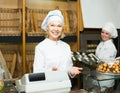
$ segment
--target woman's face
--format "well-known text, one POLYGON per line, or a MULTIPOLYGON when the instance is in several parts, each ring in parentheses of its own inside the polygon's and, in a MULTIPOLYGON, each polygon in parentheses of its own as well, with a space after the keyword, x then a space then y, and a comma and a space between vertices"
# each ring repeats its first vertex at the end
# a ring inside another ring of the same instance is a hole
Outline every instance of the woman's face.
POLYGON ((57 41, 61 35, 63 27, 63 24, 59 21, 52 21, 47 25, 48 37, 48 38, 52 40, 57 41))
POLYGON ((106 32, 108 31, 102 30, 101 33, 101 37, 103 41, 107 41, 107 40, 111 39, 111 37, 110 33, 106 32))

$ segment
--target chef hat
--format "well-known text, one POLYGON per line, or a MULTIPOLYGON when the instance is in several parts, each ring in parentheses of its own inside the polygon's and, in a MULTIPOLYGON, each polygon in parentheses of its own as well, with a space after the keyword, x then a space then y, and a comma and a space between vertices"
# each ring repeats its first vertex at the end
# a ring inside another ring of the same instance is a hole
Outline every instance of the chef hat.
POLYGON ((110 32, 111 38, 116 38, 118 35, 117 29, 115 27, 112 23, 109 22, 105 24, 102 29, 103 30, 107 31, 109 34, 110 32))
POLYGON ((54 11, 49 11, 48 14, 43 21, 41 27, 44 31, 47 31, 47 25, 52 21, 60 21, 64 26, 64 19, 62 14, 60 10, 52 10, 54 11))

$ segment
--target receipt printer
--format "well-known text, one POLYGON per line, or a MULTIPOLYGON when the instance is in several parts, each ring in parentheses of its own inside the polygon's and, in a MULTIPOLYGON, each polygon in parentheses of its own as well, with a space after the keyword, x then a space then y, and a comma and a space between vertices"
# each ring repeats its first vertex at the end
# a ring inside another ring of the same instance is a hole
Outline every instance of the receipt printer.
POLYGON ((15 81, 16 87, 19 92, 20 93, 69 93, 71 88, 71 82, 67 73, 62 71, 47 71, 49 72, 37 73, 32 73, 26 74, 19 80, 17 80, 15 81))

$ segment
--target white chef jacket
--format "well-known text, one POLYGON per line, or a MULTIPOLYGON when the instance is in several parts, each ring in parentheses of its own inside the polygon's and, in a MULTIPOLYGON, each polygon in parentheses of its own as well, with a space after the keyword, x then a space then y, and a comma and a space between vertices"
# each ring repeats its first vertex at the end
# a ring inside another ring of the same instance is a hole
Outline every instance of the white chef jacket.
MULTIPOLYGON (((116 58, 117 51, 115 45, 113 43, 112 39, 106 41, 105 42, 101 41, 97 47, 96 52, 97 53, 95 53, 97 57, 101 60, 106 62, 110 65, 112 65, 114 62, 115 56, 116 58)), ((101 81, 99 82, 101 87, 105 86, 108 87, 112 87, 114 84, 114 80, 108 80, 106 81, 101 81)), ((103 76, 106 77, 108 76, 106 75, 101 75, 102 78, 103 76)))
POLYGON ((70 46, 66 43, 60 40, 58 41, 53 41, 47 38, 46 38, 35 47, 35 54, 33 68, 33 73, 48 71, 52 70, 52 67, 57 67, 59 70, 68 72, 73 65, 71 57, 71 51, 70 46))
POLYGON ((106 41, 105 42, 101 41, 99 45, 97 47, 96 51, 96 55, 101 61, 105 61, 109 63, 107 64, 113 64, 110 62, 115 62, 113 60, 115 59, 117 52, 115 45, 113 43, 112 39, 106 41))

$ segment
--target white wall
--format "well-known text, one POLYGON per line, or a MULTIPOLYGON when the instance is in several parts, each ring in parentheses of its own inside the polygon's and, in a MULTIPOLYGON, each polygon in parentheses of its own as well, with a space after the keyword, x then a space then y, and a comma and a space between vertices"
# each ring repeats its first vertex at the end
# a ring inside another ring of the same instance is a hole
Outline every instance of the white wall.
POLYGON ((85 28, 101 28, 104 23, 107 22, 113 22, 116 27, 119 28, 120 28, 120 0, 81 0, 82 10, 84 25, 85 28))

